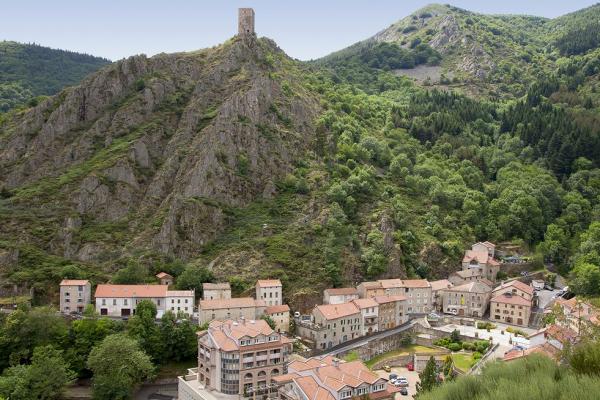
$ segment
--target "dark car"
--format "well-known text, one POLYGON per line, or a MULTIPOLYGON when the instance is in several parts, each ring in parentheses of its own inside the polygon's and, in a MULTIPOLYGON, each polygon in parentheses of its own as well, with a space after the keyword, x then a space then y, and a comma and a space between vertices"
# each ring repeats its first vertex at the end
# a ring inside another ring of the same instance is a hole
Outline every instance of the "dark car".
POLYGON ((406 387, 401 387, 399 392, 400 392, 401 395, 406 396, 408 395, 408 391, 406 387))

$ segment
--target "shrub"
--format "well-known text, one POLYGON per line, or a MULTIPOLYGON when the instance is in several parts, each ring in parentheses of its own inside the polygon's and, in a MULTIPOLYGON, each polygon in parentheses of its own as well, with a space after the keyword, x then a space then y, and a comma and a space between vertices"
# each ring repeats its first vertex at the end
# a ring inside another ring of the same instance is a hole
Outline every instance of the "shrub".
POLYGON ((465 342, 463 343, 462 344, 462 348, 465 350, 472 351, 475 347, 475 345, 471 343, 465 342))
POLYGON ((462 345, 459 343, 451 343, 446 347, 450 350, 454 352, 460 351, 462 349, 462 345))
POLYGON ((482 355, 483 354, 477 351, 474 354, 473 352, 473 357, 476 361, 477 360, 481 359, 482 355))

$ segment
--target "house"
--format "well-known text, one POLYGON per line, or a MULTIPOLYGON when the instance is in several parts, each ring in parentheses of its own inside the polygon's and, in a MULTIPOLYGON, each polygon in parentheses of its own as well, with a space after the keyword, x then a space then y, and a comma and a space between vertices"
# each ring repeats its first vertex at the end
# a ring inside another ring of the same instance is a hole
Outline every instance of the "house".
POLYGON ((166 311, 170 311, 177 315, 182 314, 189 316, 193 315, 195 302, 195 290, 174 290, 172 291, 167 291, 166 306, 166 311))
POLYGON ((168 287, 167 285, 123 285, 101 284, 97 286, 95 293, 95 302, 96 310, 100 315, 116 317, 126 317, 134 314, 137 304, 143 300, 148 300, 153 302, 156 306, 158 312, 164 312, 166 308, 166 302, 168 287))
POLYGON ((67 314, 75 312, 82 313, 87 305, 91 303, 91 283, 87 280, 72 280, 66 279, 61 281, 60 286, 60 293, 59 306, 60 312, 67 314))
POLYGON ((379 305, 379 317, 378 315, 379 330, 391 329, 403 324, 408 321, 408 315, 406 311, 407 298, 405 296, 397 295, 392 295, 390 296, 377 296, 372 299, 379 305))
POLYGON ((528 326, 533 305, 533 298, 534 292, 533 288, 517 280, 514 280, 503 284, 493 290, 490 302, 490 319, 496 322, 500 322, 508 324, 514 324, 522 326, 528 326))
POLYGON ((311 358, 307 360, 294 360, 289 365, 287 374, 272 378, 278 387, 278 398, 285 400, 339 400, 365 398, 376 400, 392 400, 400 389, 388 383, 388 380, 372 372, 360 361, 346 362, 329 356, 320 358, 311 358))
POLYGON ((462 270, 451 273, 448 279, 452 284, 457 285, 461 285, 465 283, 476 281, 480 281, 483 277, 483 272, 479 269, 474 268, 472 269, 462 270))
POLYGON ((354 288, 329 288, 329 289, 324 290, 323 304, 339 304, 348 302, 360 298, 359 294, 358 289, 354 288))
POLYGON ((443 313, 469 317, 479 318, 484 316, 487 310, 491 296, 492 289, 482 282, 474 281, 442 290, 443 313))
POLYGON ((283 304, 282 293, 282 282, 278 279, 274 279, 272 280, 258 280, 256 284, 256 299, 264 301, 267 306, 281 305, 283 304))
POLYGON ((264 314, 272 318, 276 325, 275 330, 280 333, 288 333, 290 324, 290 310, 289 305, 285 304, 283 305, 269 306, 265 308, 264 314))
POLYGON ((306 339, 313 342, 313 346, 318 349, 324 349, 332 347, 357 337, 362 336, 362 315, 358 306, 352 302, 347 303, 319 305, 313 308, 310 322, 302 321, 297 322, 296 328, 297 334, 306 339))
POLYGON ((428 313, 432 310, 431 300, 432 294, 431 287, 428 281, 423 279, 404 280, 400 279, 385 279, 374 282, 363 282, 358 287, 361 298, 366 298, 380 296, 401 295, 407 297, 407 305, 406 312, 410 314, 417 313, 428 313))
POLYGON ((560 350, 548 343, 544 343, 544 344, 532 346, 524 349, 520 348, 514 348, 508 351, 504 354, 503 361, 507 362, 517 360, 528 356, 532 354, 542 354, 548 357, 557 361, 560 359, 560 350))
POLYGON ((237 398, 242 396, 257 398, 276 394, 277 388, 273 379, 284 374, 289 357, 292 352, 292 341, 271 329, 265 320, 240 320, 212 321, 207 329, 198 333, 198 368, 187 371, 189 375, 178 377, 178 399, 183 400, 207 400, 230 396, 237 398))
POLYGON ((445 280, 439 280, 430 282, 431 289, 432 293, 431 306, 432 304, 432 311, 441 311, 443 306, 442 290, 451 288, 454 284, 448 280, 444 279, 445 280))
POLYGON ((497 275, 500 269, 500 263, 494 258, 495 254, 495 244, 485 241, 487 242, 480 242, 473 244, 471 250, 466 250, 462 262, 462 267, 463 271, 474 270, 479 272, 481 277, 496 283, 497 275))
POLYGON ((222 321, 232 319, 239 319, 244 318, 248 320, 253 320, 258 319, 264 314, 266 307, 265 302, 261 300, 256 300, 250 297, 242 298, 220 299, 208 300, 200 300, 198 309, 199 317, 199 324, 203 325, 212 321, 217 320, 222 321))
POLYGON ((587 302, 581 301, 577 296, 567 300, 563 298, 558 298, 555 303, 560 306, 564 315, 564 319, 558 319, 557 324, 567 327, 574 331, 578 334, 582 334, 586 327, 593 325, 600 326, 600 311, 587 302))
POLYGON ((567 327, 561 326, 557 324, 553 324, 539 330, 528 337, 530 346, 536 346, 545 344, 549 344, 558 350, 562 350, 566 344, 574 345, 580 340, 577 332, 567 327))
POLYGON ((174 279, 170 274, 163 272, 161 272, 155 275, 159 279, 159 283, 162 285, 172 285, 174 281, 174 279))
POLYGON ((202 286, 203 291, 202 295, 202 299, 204 300, 227 299, 231 299, 231 288, 229 283, 203 283, 202 286))
POLYGON ((361 329, 362 327, 361 335, 367 335, 378 331, 378 318, 379 304, 375 300, 371 298, 365 299, 355 299, 351 301, 360 309, 361 315, 361 329))

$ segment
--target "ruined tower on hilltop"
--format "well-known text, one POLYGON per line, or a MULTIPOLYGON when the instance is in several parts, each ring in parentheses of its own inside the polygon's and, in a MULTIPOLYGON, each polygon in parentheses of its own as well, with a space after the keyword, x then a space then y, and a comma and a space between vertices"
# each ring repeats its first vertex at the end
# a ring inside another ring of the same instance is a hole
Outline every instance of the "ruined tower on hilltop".
POLYGON ((241 37, 245 36, 255 35, 255 14, 253 8, 240 8, 238 11, 238 33, 241 37))

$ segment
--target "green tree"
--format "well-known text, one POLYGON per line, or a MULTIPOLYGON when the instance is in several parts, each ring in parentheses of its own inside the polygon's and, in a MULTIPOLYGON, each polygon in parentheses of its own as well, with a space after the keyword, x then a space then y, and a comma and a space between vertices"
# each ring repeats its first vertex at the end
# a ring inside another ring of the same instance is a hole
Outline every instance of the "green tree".
POLYGON ((179 361, 195 359, 197 354, 197 339, 196 332, 199 326, 187 318, 177 318, 173 312, 169 311, 163 315, 159 326, 160 334, 163 349, 162 362, 174 361, 179 362, 179 361))
POLYGON ((417 394, 420 395, 423 393, 433 390, 437 385, 438 387, 440 383, 438 379, 438 369, 435 360, 433 356, 431 356, 426 365, 425 368, 419 375, 420 382, 418 382, 416 386, 417 394))
POLYGON ((274 330, 276 329, 276 323, 272 318, 271 316, 264 314, 266 315, 262 315, 261 318, 262 320, 266 321, 270 328, 274 330))
POLYGON ((570 365, 577 373, 581 374, 594 375, 600 378, 600 342, 596 341, 584 341, 584 342, 574 347, 572 350, 568 360, 570 365))
POLYGON ((568 253, 568 238, 563 229, 559 226, 555 224, 550 224, 547 228, 544 237, 544 241, 540 244, 540 248, 546 258, 556 263, 562 263, 566 260, 568 253))
POLYGON ((141 265, 135 261, 129 261, 126 267, 119 270, 117 272, 112 278, 112 282, 116 284, 136 284, 143 283, 148 277, 148 271, 141 265))
POLYGON ((30 365, 18 365, 7 369, 0 378, 0 394, 8 399, 15 400, 45 399, 49 400, 56 399, 61 399, 65 386, 74 380, 75 374, 69 370, 69 366, 64 360, 62 356, 62 352, 50 346, 41 346, 34 349, 30 365))
POLYGON ((152 360, 158 362, 163 358, 165 344, 162 340, 159 328, 156 322, 157 309, 155 304, 149 300, 141 300, 136 306, 136 312, 134 316, 129 319, 127 326, 127 332, 129 336, 137 340, 141 347, 147 354, 151 356, 152 360))
POLYGON ((214 276, 212 272, 208 268, 199 266, 188 266, 180 275, 177 280, 176 285, 179 290, 194 290, 197 296, 202 296, 202 284, 208 282, 214 281, 214 276))
POLYGON ((144 379, 152 376, 153 366, 149 356, 145 354, 135 340, 123 334, 114 334, 107 337, 98 345, 92 349, 88 359, 88 368, 93 372, 92 387, 94 399, 99 400, 122 400, 131 398, 135 387, 144 379))

